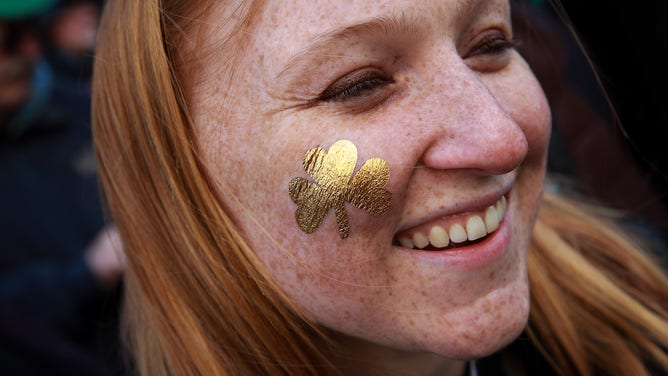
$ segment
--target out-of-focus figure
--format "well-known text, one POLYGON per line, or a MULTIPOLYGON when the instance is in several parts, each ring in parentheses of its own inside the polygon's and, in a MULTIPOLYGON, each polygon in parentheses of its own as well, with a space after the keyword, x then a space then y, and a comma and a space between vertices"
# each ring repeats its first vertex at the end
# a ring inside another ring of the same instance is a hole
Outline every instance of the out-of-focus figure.
POLYGON ((95 2, 60 2, 53 0, 6 0, 0 3, 0 183, 0 234, 2 241, 0 256, 0 374, 102 375, 119 373, 117 329, 118 295, 125 260, 113 226, 105 226, 100 204, 90 130, 90 71, 84 63, 91 60, 99 7, 95 2))
POLYGON ((36 65, 41 54, 41 46, 35 19, 30 17, 35 10, 45 8, 56 1, 27 1, 20 4, 24 5, 13 5, 14 1, 6 1, 0 4, 0 124, 4 133, 11 119, 17 117, 19 109, 30 99, 31 95, 37 95, 36 88, 32 88, 32 83, 39 80, 33 80, 35 75, 39 75, 40 71, 36 65))

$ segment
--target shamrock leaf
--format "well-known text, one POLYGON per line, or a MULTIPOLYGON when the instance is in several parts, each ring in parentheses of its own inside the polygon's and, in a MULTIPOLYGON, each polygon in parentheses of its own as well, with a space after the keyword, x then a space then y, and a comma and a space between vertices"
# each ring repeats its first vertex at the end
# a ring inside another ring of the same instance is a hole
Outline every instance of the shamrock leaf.
POLYGON ((349 236, 350 229, 345 206, 345 201, 365 211, 378 216, 387 212, 391 204, 391 193, 383 188, 389 180, 389 169, 386 161, 379 158, 372 158, 366 161, 355 175, 353 175, 357 162, 357 150, 354 144, 347 140, 340 140, 333 144, 328 151, 318 147, 308 150, 304 156, 303 165, 304 169, 315 182, 299 177, 292 179, 289 185, 290 197, 298 207, 295 213, 296 220, 300 228, 306 233, 313 233, 320 225, 330 210, 334 208, 339 234, 342 239, 349 236))

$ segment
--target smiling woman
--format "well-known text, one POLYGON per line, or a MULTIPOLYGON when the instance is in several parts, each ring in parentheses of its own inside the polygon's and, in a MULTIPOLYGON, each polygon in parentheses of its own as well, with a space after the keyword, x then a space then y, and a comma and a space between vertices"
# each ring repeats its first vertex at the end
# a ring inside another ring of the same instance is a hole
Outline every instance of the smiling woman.
POLYGON ((101 27, 95 71, 94 112, 96 147, 108 202, 127 251, 127 333, 141 374, 463 374, 475 371, 472 360, 498 354, 477 362, 482 370, 503 359, 496 371, 536 373, 550 369, 563 374, 623 373, 643 374, 646 365, 668 370, 666 308, 668 283, 650 259, 608 226, 559 199, 542 195, 551 114, 539 84, 515 49, 508 2, 502 0, 394 1, 195 2, 110 0, 101 27), (533 339, 532 347, 515 340, 524 330, 533 339))

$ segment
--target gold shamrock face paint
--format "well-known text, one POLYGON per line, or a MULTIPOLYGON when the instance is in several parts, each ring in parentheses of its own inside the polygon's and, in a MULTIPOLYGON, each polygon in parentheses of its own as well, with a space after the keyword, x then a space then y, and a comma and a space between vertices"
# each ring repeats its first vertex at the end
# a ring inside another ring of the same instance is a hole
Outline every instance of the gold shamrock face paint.
POLYGON ((292 200, 298 206, 295 215, 299 227, 306 233, 313 233, 320 225, 332 207, 334 208, 339 235, 342 239, 348 237, 350 233, 350 227, 344 203, 348 202, 365 211, 378 216, 387 212, 391 206, 392 196, 390 192, 383 188, 389 180, 389 167, 385 160, 378 158, 372 158, 366 161, 353 177, 357 161, 357 149, 353 143, 347 140, 341 140, 334 143, 327 152, 320 146, 309 150, 304 155, 303 164, 304 170, 314 181, 309 180, 299 177, 292 179, 289 185, 289 193, 292 200))

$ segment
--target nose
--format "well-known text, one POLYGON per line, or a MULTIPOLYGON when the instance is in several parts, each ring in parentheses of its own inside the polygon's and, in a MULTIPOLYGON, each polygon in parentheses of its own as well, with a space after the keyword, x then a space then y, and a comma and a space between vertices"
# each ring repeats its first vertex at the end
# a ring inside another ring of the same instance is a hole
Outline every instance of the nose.
POLYGON ((424 166, 436 169, 462 169, 471 170, 483 175, 494 175, 506 173, 518 167, 527 155, 529 146, 527 137, 520 125, 515 122, 501 104, 509 102, 508 98, 500 98, 504 93, 495 88, 474 72, 464 66, 454 74, 434 80, 433 99, 427 102, 432 103, 430 124, 426 124, 430 138, 428 145, 420 160, 424 166))

